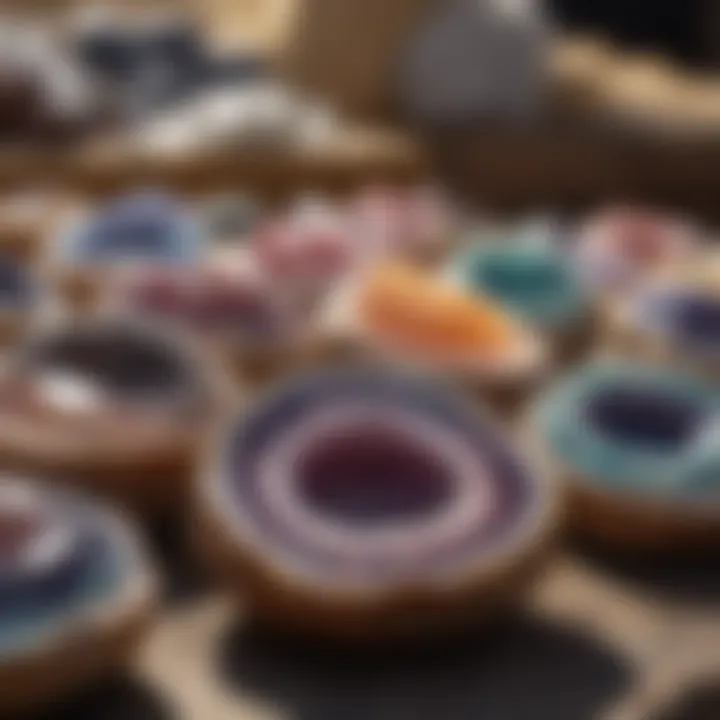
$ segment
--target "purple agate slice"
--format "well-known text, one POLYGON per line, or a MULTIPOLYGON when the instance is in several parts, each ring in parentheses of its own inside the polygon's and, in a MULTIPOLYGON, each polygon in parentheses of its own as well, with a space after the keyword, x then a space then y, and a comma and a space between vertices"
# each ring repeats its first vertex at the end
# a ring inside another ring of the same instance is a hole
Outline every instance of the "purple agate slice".
POLYGON ((456 565, 463 566, 512 544, 544 505, 540 484, 491 423, 448 393, 425 381, 374 370, 353 370, 295 380, 281 389, 231 430, 218 481, 226 499, 225 510, 262 552, 272 552, 328 579, 384 581, 432 576, 456 565), (327 431, 310 433, 288 459, 283 449, 295 433, 298 437, 327 413, 338 420, 327 431), (378 418, 376 422, 347 420, 354 413, 378 418), (277 499, 284 490, 293 500, 284 505, 277 499))

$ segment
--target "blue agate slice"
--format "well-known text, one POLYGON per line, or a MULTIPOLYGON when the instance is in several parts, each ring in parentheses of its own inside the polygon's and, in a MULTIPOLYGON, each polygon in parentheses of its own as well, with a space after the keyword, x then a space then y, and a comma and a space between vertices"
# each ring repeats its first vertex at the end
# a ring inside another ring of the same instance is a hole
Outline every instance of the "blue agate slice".
POLYGON ((56 492, 23 480, 2 478, 0 482, 0 661, 12 661, 14 656, 40 644, 56 631, 62 631, 71 618, 82 617, 83 612, 116 596, 137 568, 136 547, 127 541, 125 530, 116 518, 98 506, 69 494, 56 492))
POLYGON ((143 192, 129 195, 116 201, 69 233, 60 243, 59 251, 64 260, 82 263, 106 263, 116 261, 143 261, 178 264, 187 264, 196 262, 200 256, 201 246, 200 230, 194 220, 186 214, 185 210, 171 198, 160 193, 143 192))
POLYGON ((534 413, 535 429, 557 461, 589 482, 617 490, 678 498, 691 496, 714 497, 720 487, 720 395, 713 385, 685 374, 638 364, 607 361, 585 366, 549 389, 539 400, 534 413))

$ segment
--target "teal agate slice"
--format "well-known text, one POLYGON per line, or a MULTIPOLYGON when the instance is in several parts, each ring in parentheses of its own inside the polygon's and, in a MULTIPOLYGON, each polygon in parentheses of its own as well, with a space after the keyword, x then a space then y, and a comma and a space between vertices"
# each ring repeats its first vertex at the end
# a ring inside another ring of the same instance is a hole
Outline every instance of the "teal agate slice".
POLYGON ((452 264, 452 277, 466 287, 490 296, 540 330, 557 331, 580 320, 588 310, 586 297, 571 263, 561 252, 541 237, 530 237, 526 231, 517 236, 510 235, 473 244, 456 257, 452 264))
MULTIPOLYGON (((38 648, 78 620, 82 619, 98 605, 116 598, 137 568, 136 548, 125 538, 125 530, 117 519, 90 503, 39 489, 37 499, 44 507, 41 525, 21 531, 49 535, 47 524, 66 538, 66 546, 61 554, 55 553, 40 569, 29 567, 18 553, 18 523, 3 510, 0 519, 0 662, 12 660, 38 648)), ((8 489, 0 486, 3 494, 8 489)))
POLYGON ((587 481, 617 489, 679 497, 713 497, 720 488, 720 397, 717 388, 698 379, 677 372, 637 365, 609 361, 585 366, 549 389, 538 401, 533 414, 534 429, 556 461, 587 481))

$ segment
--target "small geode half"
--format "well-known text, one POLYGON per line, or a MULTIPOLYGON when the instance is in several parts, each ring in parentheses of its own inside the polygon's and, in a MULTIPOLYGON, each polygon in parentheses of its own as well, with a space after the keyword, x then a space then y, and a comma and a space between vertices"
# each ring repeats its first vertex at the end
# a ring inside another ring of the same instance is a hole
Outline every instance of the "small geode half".
POLYGON ((540 397, 533 416, 534 434, 539 440, 542 453, 547 455, 567 483, 571 499, 569 516, 572 525, 585 534, 624 546, 652 549, 680 549, 688 545, 698 546, 720 537, 720 455, 717 451, 719 396, 715 386, 681 372, 641 364, 606 361, 588 365, 562 380, 540 397))
POLYGON ((174 199, 161 193, 139 192, 119 199, 74 226, 60 238, 52 250, 49 263, 70 301, 78 305, 94 301, 104 281, 108 269, 126 265, 184 266, 196 264, 201 254, 201 236, 197 224, 174 199))
POLYGON ((99 318, 39 332, 14 354, 0 377, 1 396, 0 405, 0 454, 7 466, 47 473, 102 495, 107 495, 137 509, 168 510, 181 502, 204 425, 212 411, 215 396, 200 356, 162 327, 121 318, 99 318))
POLYGON ((129 662, 149 622, 156 598, 155 578, 130 527, 113 512, 86 500, 29 481, 5 475, 0 482, 0 711, 14 713, 49 704, 129 662))

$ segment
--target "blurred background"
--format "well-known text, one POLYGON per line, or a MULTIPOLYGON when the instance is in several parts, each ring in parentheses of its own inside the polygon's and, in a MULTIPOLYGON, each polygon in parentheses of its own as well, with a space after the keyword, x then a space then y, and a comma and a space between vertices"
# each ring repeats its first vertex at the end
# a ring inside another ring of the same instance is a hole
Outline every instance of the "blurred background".
POLYGON ((594 0, 554 0, 549 5, 561 24, 569 31, 592 32, 606 32, 627 48, 644 49, 665 52, 678 60, 701 68, 710 69, 717 63, 717 4, 706 0, 695 0, 683 3, 656 3, 637 0, 626 2, 598 2, 594 0))
MULTIPOLYGON (((137 187, 160 186, 190 195, 211 195, 242 189, 274 204, 308 189, 341 194, 372 183, 437 182, 464 207, 525 215, 545 211, 576 213, 608 201, 645 202, 693 213, 712 225, 720 215, 720 3, 716 0, 307 0, 213 0, 105 2, 6 0, 0 3, 0 188, 6 191, 53 188, 91 202, 137 187)), ((618 698, 629 698, 616 720, 718 720, 720 712, 715 676, 718 587, 716 559, 653 564, 586 548, 564 553, 525 619, 478 644, 473 637, 423 650, 379 656, 304 645, 253 628, 235 627, 225 606, 197 591, 204 586, 174 540, 158 539, 174 597, 134 679, 115 682, 47 715, 47 719, 133 720, 182 717, 192 720, 263 720, 280 704, 282 717, 311 720, 593 720, 618 698), (188 714, 174 713, 145 686, 158 687, 188 714), (658 704, 671 715, 642 715, 658 704), (209 639, 222 628, 219 651, 209 639), (475 715, 479 702, 488 713, 475 715)))
POLYGON ((208 182, 208 175, 238 182, 247 178, 279 191, 299 182, 349 185, 351 176, 381 172, 393 179, 439 173, 459 190, 486 202, 517 207, 547 203, 580 206, 606 196, 644 197, 715 212, 720 91, 715 74, 718 22, 714 2, 595 2, 580 0, 493 3, 485 18, 467 1, 398 0, 389 7, 379 0, 295 0, 101 3, 37 2, 5 3, 5 25, 32 27, 36 39, 23 42, 10 26, 3 44, 4 81, 1 131, 7 151, 0 172, 0 182, 56 177, 99 192, 139 176, 198 187, 208 182), (285 144, 288 112, 303 114, 297 152, 267 153, 268 146, 285 144), (254 88, 253 113, 236 90, 254 88), (278 94, 278 84, 298 95, 292 102, 278 94), (510 23, 497 19, 506 12, 516 18, 510 23), (190 129, 194 122, 205 125, 201 133, 190 129), (260 125, 266 137, 255 143, 260 125))

